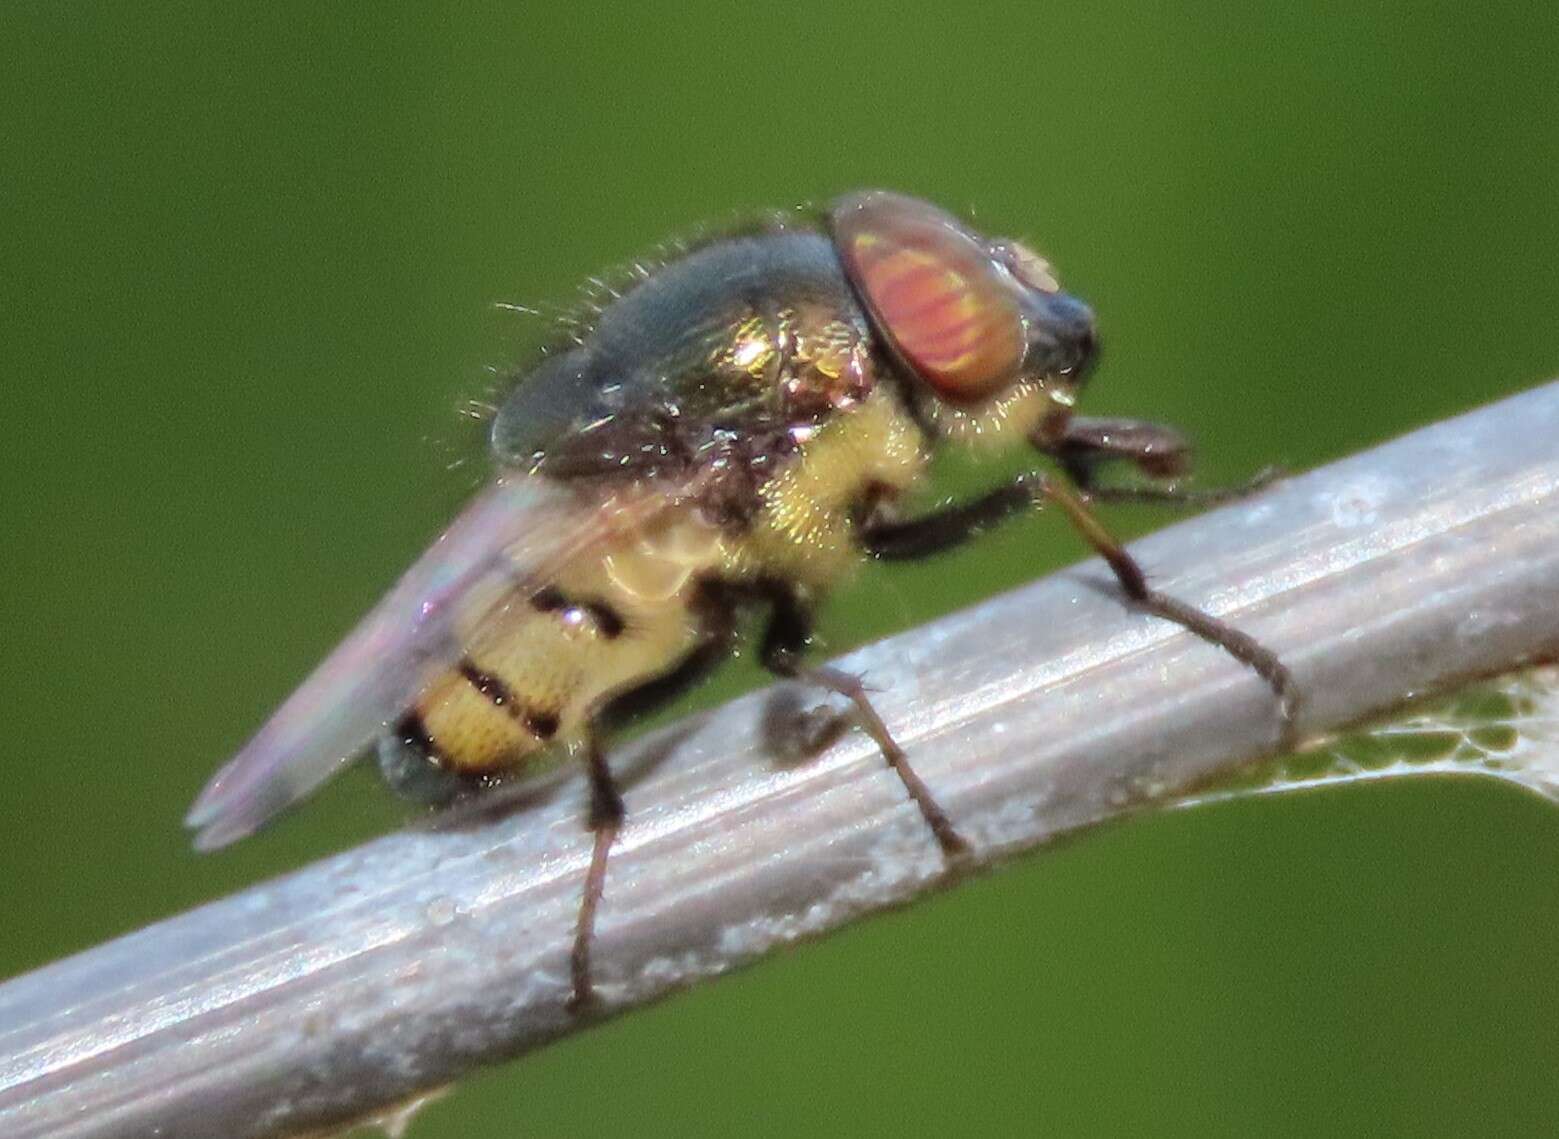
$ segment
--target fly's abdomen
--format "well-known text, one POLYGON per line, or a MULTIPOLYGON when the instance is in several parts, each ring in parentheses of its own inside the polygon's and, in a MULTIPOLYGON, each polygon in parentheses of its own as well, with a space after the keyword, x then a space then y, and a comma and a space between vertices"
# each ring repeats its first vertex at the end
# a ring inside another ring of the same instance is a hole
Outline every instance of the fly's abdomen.
POLYGON ((461 657, 434 678, 380 746, 380 768, 394 789, 412 798, 437 801, 457 792, 462 782, 484 777, 527 773, 551 763, 585 740, 592 718, 609 699, 669 673, 700 645, 705 634, 691 601, 702 573, 719 569, 717 538, 694 535, 690 543, 687 523, 655 536, 643 535, 570 566, 550 583, 488 615, 472 634, 461 657))

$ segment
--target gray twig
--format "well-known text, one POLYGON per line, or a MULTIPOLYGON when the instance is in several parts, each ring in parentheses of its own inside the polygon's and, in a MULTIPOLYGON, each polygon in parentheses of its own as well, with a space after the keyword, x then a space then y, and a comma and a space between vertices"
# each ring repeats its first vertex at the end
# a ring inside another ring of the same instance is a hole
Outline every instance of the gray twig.
MULTIPOLYGON (((567 957, 588 847, 579 781, 554 787, 503 820, 397 833, 0 985, 0 1132, 7 1136, 271 1136, 360 1116, 572 1031, 567 957)), ((1224 617, 1279 651, 1303 687, 1302 731, 1319 734, 1456 682, 1559 653, 1559 384, 1552 384, 1341 462, 1146 539, 1133 548, 1163 590, 1224 617)), ((866 674, 881 712, 984 863, 1173 794, 1271 750, 1279 732, 1270 691, 1248 670, 1170 624, 1126 608, 1102 565, 1093 561, 849 656, 840 666, 866 674)), ((609 1011, 621 1011, 938 886, 943 863, 922 820, 867 739, 851 735, 812 763, 781 765, 764 737, 784 689, 756 693, 621 752, 630 818, 613 859, 596 947, 597 980, 609 1011)))

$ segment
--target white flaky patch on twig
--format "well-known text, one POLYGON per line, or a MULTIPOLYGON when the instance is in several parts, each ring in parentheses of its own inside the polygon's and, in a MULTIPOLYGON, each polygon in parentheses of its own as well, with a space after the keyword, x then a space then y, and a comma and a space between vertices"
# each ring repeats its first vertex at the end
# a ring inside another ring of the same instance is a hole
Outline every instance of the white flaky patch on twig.
POLYGON ((1298 755, 1255 764, 1213 786, 1174 798, 1174 806, 1194 807, 1293 791, 1437 776, 1491 778, 1517 786, 1559 804, 1559 667, 1541 666, 1473 684, 1450 697, 1439 698, 1383 722, 1324 741, 1298 755))

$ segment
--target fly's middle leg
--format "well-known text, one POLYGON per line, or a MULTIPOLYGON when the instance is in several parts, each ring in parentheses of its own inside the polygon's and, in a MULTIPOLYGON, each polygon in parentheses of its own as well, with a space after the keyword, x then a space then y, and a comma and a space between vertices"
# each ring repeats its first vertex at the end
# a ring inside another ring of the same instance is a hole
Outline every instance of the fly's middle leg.
MULTIPOLYGON (((776 675, 809 683, 838 694, 850 701, 856 722, 869 734, 919 810, 950 864, 962 860, 971 849, 922 779, 916 774, 907 756, 873 706, 860 677, 829 666, 811 666, 804 663, 803 657, 811 637, 812 609, 794 588, 778 582, 765 583, 763 592, 772 606, 760 653, 763 666, 776 675)), ((839 733, 834 729, 820 743, 827 742, 839 733)))

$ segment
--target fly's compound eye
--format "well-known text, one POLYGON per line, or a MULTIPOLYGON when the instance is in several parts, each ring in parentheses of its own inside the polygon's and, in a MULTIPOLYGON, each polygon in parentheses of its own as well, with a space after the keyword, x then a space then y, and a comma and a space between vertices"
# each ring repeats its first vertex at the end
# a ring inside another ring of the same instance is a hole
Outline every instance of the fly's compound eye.
POLYGON ((992 251, 976 239, 953 216, 923 201, 877 190, 850 196, 837 202, 830 211, 831 230, 846 271, 878 329, 906 366, 950 404, 980 404, 1013 383, 1022 367, 1026 349, 1025 321, 1012 278, 1019 270, 995 260, 992 251))

